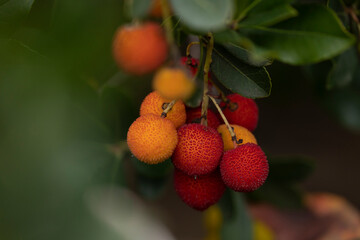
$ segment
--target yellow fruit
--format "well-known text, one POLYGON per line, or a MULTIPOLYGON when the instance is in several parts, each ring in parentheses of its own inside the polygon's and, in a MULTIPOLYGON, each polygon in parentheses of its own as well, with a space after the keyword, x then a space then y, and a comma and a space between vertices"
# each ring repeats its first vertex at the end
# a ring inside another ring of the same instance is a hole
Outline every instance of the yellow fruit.
POLYGON ((155 75, 153 81, 153 89, 159 93, 163 97, 167 99, 172 99, 170 100, 179 99, 186 100, 191 96, 195 89, 194 82, 190 79, 185 71, 181 69, 173 68, 161 68, 155 75))
POLYGON ((254 240, 275 240, 273 231, 268 227, 268 226, 263 223, 259 221, 255 220, 253 224, 254 238, 254 240))
MULTIPOLYGON (((237 125, 231 125, 234 129, 234 131, 238 140, 241 139, 244 141, 241 143, 237 145, 239 145, 247 143, 253 143, 257 144, 256 138, 254 136, 249 130, 241 126, 237 125)), ((217 130, 221 135, 223 140, 224 146, 224 151, 234 149, 234 145, 229 131, 226 125, 222 123, 217 129, 217 130)))
POLYGON ((222 213, 218 205, 214 205, 210 207, 204 212, 204 224, 206 229, 210 232, 215 232, 220 231, 222 224, 223 220, 222 213))
MULTIPOLYGON (((147 95, 143 101, 140 108, 140 116, 142 116, 151 113, 160 116, 166 107, 166 104, 170 103, 172 101, 166 99, 162 97, 156 92, 154 91, 147 95)), ((180 100, 178 100, 167 114, 166 119, 168 119, 173 122, 176 128, 180 127, 182 125, 186 122, 186 112, 184 103, 180 100)))
POLYGON ((129 148, 133 155, 141 161, 148 164, 156 164, 162 162, 167 159, 171 156, 176 146, 178 141, 177 132, 175 127, 173 123, 169 120, 153 114, 148 114, 139 117, 130 127, 127 134, 127 141, 129 148))

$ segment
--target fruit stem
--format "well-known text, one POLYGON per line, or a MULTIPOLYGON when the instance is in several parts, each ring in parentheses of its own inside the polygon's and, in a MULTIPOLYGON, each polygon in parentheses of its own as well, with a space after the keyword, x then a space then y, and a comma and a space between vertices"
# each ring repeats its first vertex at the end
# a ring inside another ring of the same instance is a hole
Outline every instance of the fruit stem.
POLYGON ((213 35, 210 31, 207 35, 208 43, 206 47, 206 55, 203 74, 204 74, 204 85, 203 96, 201 114, 201 124, 205 126, 207 126, 207 113, 209 101, 208 92, 208 85, 209 81, 208 77, 210 68, 210 65, 212 61, 212 53, 214 46, 214 40, 213 35))
POLYGON ((190 50, 190 49, 193 45, 197 45, 201 43, 199 42, 190 42, 187 47, 186 50, 186 57, 189 57, 187 58, 191 57, 190 50))
POLYGON ((226 103, 226 104, 230 102, 229 99, 226 98, 226 96, 222 90, 215 84, 213 80, 209 80, 211 81, 213 85, 219 93, 222 100, 222 101, 226 103))
POLYGON ((167 114, 172 108, 176 102, 176 100, 174 100, 172 101, 166 105, 166 107, 163 112, 162 111, 161 117, 164 118, 168 115, 167 114))
POLYGON ((235 148, 239 145, 237 144, 242 142, 241 138, 240 140, 237 140, 236 134, 223 113, 220 107, 216 101, 212 96, 208 95, 209 98, 211 99, 218 111, 221 116, 229 131, 235 148))
POLYGON ((167 41, 169 45, 171 57, 176 58, 177 56, 177 52, 174 44, 175 42, 175 40, 173 34, 173 25, 171 13, 169 5, 168 0, 161 0, 161 7, 162 11, 163 23, 165 29, 167 41))

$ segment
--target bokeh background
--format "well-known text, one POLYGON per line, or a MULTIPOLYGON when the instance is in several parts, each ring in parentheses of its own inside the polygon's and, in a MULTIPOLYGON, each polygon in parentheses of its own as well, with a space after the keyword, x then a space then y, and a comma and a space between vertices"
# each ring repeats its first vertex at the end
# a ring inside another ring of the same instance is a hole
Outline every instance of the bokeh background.
MULTIPOLYGON (((116 28, 128 20, 127 13, 123 11, 123 2, 119 0, 35 0, 0 0, 0 11, 0 239, 125 239, 126 222, 134 223, 127 230, 133 226, 145 225, 153 231, 166 231, 158 225, 152 227, 153 218, 160 219, 177 239, 199 239, 203 237, 202 214, 186 206, 176 195, 170 181, 161 184, 161 194, 153 201, 153 184, 137 179, 131 157, 126 151, 126 132, 133 120, 137 117, 141 101, 151 90, 150 84, 151 76, 137 78, 124 74, 116 67, 111 54, 112 39, 116 28), (138 211, 136 221, 130 222, 130 210, 138 211), (121 187, 122 191, 100 188, 108 185, 121 187), (108 203, 105 197, 110 191, 116 196, 108 203), (132 193, 126 192, 125 188, 130 188, 132 193)), ((360 162, 360 74, 350 83, 331 91, 326 88, 326 77, 333 63, 325 62, 311 66, 293 67, 275 62, 268 70, 272 76, 273 88, 270 98, 256 100, 260 110, 260 120, 255 134, 262 147, 270 156, 303 156, 313 159, 316 169, 302 185, 305 191, 325 191, 340 194, 360 208, 359 176, 360 162)))

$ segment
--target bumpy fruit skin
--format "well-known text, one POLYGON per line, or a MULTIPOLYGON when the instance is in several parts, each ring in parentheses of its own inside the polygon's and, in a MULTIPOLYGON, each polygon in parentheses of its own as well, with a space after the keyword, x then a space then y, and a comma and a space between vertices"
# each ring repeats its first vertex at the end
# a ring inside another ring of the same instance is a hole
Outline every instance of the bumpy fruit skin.
POLYGON ((258 145, 252 143, 248 143, 240 146, 234 149, 225 152, 222 158, 220 165, 221 175, 224 182, 226 186, 236 191, 243 192, 249 192, 253 191, 257 189, 264 184, 269 172, 269 168, 267 159, 264 153, 258 145))
POLYGON ((157 23, 148 22, 141 25, 127 25, 119 27, 115 35, 113 43, 113 54, 116 62, 120 68, 129 73, 136 75, 143 75, 151 72, 160 67, 167 57, 168 49, 166 39, 161 28, 157 23))
POLYGON ((175 167, 190 175, 196 175, 207 174, 213 171, 218 167, 223 151, 223 143, 220 134, 215 129, 198 124, 186 124, 178 129, 178 137, 179 141, 171 158, 175 167))
MULTIPOLYGON (((186 112, 187 116, 186 123, 200 123, 201 119, 201 107, 196 107, 198 108, 188 108, 186 112)), ((220 125, 220 121, 216 115, 212 110, 208 109, 207 118, 207 122, 209 127, 216 129, 220 125)))
POLYGON ((225 97, 230 100, 230 104, 221 103, 221 107, 223 108, 223 112, 230 124, 234 124, 242 126, 246 128, 250 131, 252 131, 256 128, 258 121, 258 116, 259 114, 257 105, 253 99, 246 98, 238 94, 231 94, 225 97))
MULTIPOLYGON (((172 101, 162 97, 156 92, 154 91, 147 95, 143 101, 140 108, 140 116, 142 116, 151 113, 160 116, 165 108, 166 108, 166 104, 170 103, 172 101)), ((186 121, 186 112, 184 103, 180 100, 178 100, 167 114, 166 118, 173 122, 176 128, 177 128, 183 125, 186 121)))
POLYGON ((161 68, 155 75, 153 81, 153 89, 159 93, 164 98, 173 100, 176 99, 181 99, 185 100, 189 98, 195 90, 195 86, 193 81, 188 77, 186 73, 183 69, 175 68, 161 68))
POLYGON ((176 128, 173 123, 169 120, 153 114, 148 114, 139 117, 133 122, 128 131, 127 136, 127 141, 129 148, 133 155, 141 161, 148 164, 156 164, 162 162, 167 159, 171 156, 176 146, 178 141, 176 128))
POLYGON ((186 204, 195 209, 202 211, 206 209, 210 206, 218 202, 223 194, 226 188, 221 178, 220 174, 218 170, 205 175, 194 176, 190 176, 175 168, 174 175, 174 186, 176 191, 179 196, 186 204))
MULTIPOLYGON (((231 127, 233 127, 235 133, 237 138, 237 140, 242 139, 242 143, 237 144, 238 146, 244 144, 249 143, 253 143, 257 144, 257 141, 254 135, 247 129, 241 126, 230 124, 231 127)), ((222 137, 224 145, 224 151, 231 150, 229 149, 234 149, 234 144, 231 137, 230 133, 226 125, 222 123, 217 129, 217 130, 220 134, 222 137)))

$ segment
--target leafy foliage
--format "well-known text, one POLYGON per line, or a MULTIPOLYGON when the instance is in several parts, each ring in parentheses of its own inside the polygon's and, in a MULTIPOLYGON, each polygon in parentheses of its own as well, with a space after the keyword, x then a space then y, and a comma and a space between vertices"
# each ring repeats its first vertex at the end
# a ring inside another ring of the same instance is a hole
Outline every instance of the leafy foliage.
MULTIPOLYGON (((0 192, 1 197, 0 208, 0 239, 119 239, 119 234, 101 225, 84 203, 84 197, 89 189, 98 184, 126 185, 126 149, 121 145, 126 137, 126 130, 137 115, 137 99, 142 98, 151 86, 145 80, 125 74, 116 68, 110 52, 113 35, 117 27, 126 21, 120 12, 129 12, 131 20, 146 19, 152 2, 148 0, 132 0, 130 9, 123 9, 123 1, 67 0, 58 1, 34 0, 0 0, 0 99, 1 131, 0 192)), ((354 0, 344 1, 346 8, 337 0, 328 0, 326 6, 317 4, 295 5, 289 0, 169 0, 174 14, 171 18, 175 22, 173 32, 180 48, 191 33, 204 40, 204 33, 211 31, 214 35, 215 43, 211 66, 212 76, 230 92, 235 92, 250 98, 262 98, 270 96, 272 84, 267 68, 275 61, 293 65, 303 65, 321 62, 333 67, 331 71, 327 68, 317 69, 317 65, 306 66, 313 72, 317 86, 321 85, 318 98, 333 117, 350 130, 360 132, 360 94, 359 25, 350 13, 359 13, 354 0)), ((264 201, 284 207, 301 207, 302 194, 297 185, 312 172, 313 163, 307 159, 297 158, 270 159, 270 177, 262 188, 247 196, 250 200, 264 201)), ((247 212, 243 194, 227 191, 220 203, 225 217, 222 235, 224 239, 252 240, 252 223, 247 212)), ((145 198, 154 199, 162 193, 169 181, 171 166, 168 161, 158 166, 145 166, 136 161, 132 166, 138 181, 134 185, 145 198)), ((197 80, 199 89, 188 102, 188 106, 199 106, 201 99, 204 61, 202 52, 197 80)), ((202 47, 208 43, 202 40, 202 47)))
POLYGON ((232 17, 233 1, 231 0, 204 0, 200 1, 194 0, 170 0, 172 6, 175 13, 180 19, 184 23, 190 27, 203 32, 220 29, 225 27, 228 19, 232 17))
POLYGON ((235 57, 225 49, 220 46, 215 46, 213 53, 213 57, 212 70, 215 75, 223 85, 233 92, 235 92, 249 98, 255 98, 266 97, 270 95, 271 88, 271 84, 270 77, 268 73, 264 67, 257 67, 244 63, 235 57))
POLYGON ((229 190, 227 190, 222 198, 219 203, 221 208, 224 215, 224 221, 221 234, 221 238, 227 240, 253 240, 253 232, 252 221, 249 215, 248 211, 246 207, 246 203, 242 194, 229 190))
POLYGON ((322 6, 316 5, 302 5, 297 7, 298 16, 285 21, 271 27, 255 26, 257 27, 248 27, 243 29, 247 35, 255 44, 254 50, 256 53, 272 57, 286 63, 297 65, 307 64, 317 62, 334 57, 351 46, 354 42, 354 38, 347 32, 339 20, 331 10, 322 6))

